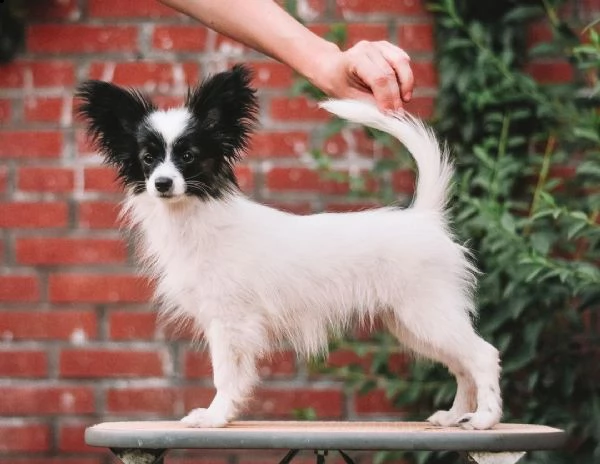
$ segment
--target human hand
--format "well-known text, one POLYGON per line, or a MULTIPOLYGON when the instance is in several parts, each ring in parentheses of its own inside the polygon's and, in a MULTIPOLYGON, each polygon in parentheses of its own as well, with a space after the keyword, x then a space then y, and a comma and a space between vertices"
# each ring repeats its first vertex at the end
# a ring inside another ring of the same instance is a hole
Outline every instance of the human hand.
POLYGON ((414 79, 408 54, 398 47, 386 41, 369 42, 361 41, 352 47, 344 51, 330 49, 321 56, 316 56, 313 70, 309 79, 318 87, 330 96, 338 98, 348 98, 364 100, 374 100, 381 111, 397 111, 401 109, 404 103, 411 99, 414 85, 414 79))

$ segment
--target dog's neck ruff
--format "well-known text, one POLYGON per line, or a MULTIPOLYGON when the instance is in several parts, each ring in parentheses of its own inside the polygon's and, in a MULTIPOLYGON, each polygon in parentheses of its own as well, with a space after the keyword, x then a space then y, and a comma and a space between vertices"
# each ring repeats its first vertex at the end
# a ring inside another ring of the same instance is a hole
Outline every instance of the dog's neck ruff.
POLYGON ((122 215, 130 228, 140 229, 144 236, 160 235, 166 241, 172 241, 184 238, 183 234, 194 233, 194 242, 201 241, 203 233, 209 233, 217 229, 233 219, 233 210, 239 203, 250 202, 240 194, 231 192, 220 198, 204 200, 193 196, 186 196, 178 200, 167 200, 154 197, 146 192, 139 194, 129 194, 124 202, 122 215))

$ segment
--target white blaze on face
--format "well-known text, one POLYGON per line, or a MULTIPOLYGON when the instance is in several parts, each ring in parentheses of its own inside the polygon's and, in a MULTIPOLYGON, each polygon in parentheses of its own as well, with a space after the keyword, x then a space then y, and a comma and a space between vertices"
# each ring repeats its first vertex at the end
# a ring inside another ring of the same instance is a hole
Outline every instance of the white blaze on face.
POLYGON ((164 161, 156 167, 146 182, 147 189, 149 193, 155 196, 160 196, 155 184, 156 179, 161 178, 170 178, 174 184, 171 192, 173 196, 179 196, 185 193, 186 187, 184 178, 175 165, 172 160, 172 148, 175 141, 184 131, 190 118, 189 112, 183 108, 179 108, 162 111, 155 111, 148 116, 148 122, 151 127, 162 136, 166 144, 166 151, 164 161))

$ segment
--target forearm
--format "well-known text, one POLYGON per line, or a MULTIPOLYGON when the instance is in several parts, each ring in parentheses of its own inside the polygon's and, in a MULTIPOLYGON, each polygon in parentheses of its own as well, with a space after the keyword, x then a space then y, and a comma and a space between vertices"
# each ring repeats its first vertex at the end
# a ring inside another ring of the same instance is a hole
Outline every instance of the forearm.
POLYGON ((337 46, 317 36, 297 21, 272 0, 158 0, 194 18, 213 29, 288 65, 301 74, 312 80, 316 60, 322 59, 329 54, 339 52, 337 46))

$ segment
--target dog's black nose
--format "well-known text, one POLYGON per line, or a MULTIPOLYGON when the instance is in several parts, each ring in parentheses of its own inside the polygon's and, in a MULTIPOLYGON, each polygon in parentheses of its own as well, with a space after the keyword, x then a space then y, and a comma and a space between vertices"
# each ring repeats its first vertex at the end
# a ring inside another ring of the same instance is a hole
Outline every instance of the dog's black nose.
POLYGON ((172 187, 173 185, 173 181, 171 178, 165 177, 160 177, 155 180, 155 186, 157 191, 161 193, 165 193, 169 191, 172 187))

